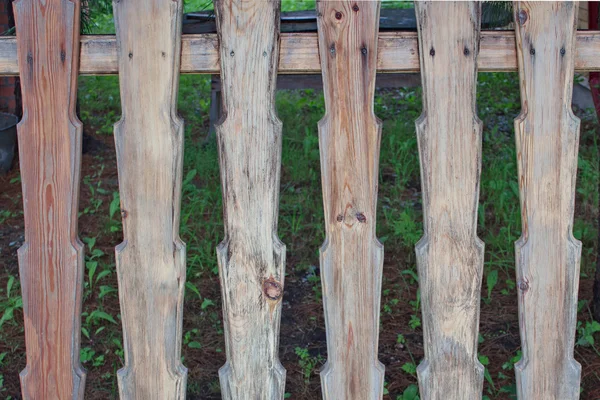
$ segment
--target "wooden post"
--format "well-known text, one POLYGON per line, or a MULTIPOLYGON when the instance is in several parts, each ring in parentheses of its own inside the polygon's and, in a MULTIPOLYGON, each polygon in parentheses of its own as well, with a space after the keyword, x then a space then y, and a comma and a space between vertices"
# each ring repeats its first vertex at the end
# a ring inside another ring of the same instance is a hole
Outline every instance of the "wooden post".
POLYGON ((484 244, 477 236, 477 214, 481 165, 482 124, 476 114, 476 88, 481 16, 481 4, 476 2, 427 2, 415 2, 418 22, 423 91, 423 112, 416 124, 420 157, 424 216, 424 235, 416 246, 422 307, 425 357, 417 370, 422 398, 452 400, 481 398, 484 369, 477 357, 480 292, 483 270, 484 244))
POLYGON ((18 0, 14 4, 18 40, 17 47, 22 90, 24 114, 18 128, 21 175, 23 190, 25 228, 25 243, 18 251, 22 289, 27 365, 20 375, 23 399, 83 399, 85 373, 79 362, 80 340, 80 323, 83 277, 83 246, 77 236, 77 224, 81 154, 82 125, 75 114, 79 57, 79 30, 80 0, 18 0))
POLYGON ((115 126, 115 134, 124 240, 116 249, 116 258, 124 338, 125 367, 117 372, 121 399, 185 399, 187 370, 181 363, 182 318, 185 281, 185 244, 179 239, 179 228, 184 129, 183 122, 176 112, 179 75, 181 33, 182 0, 126 0, 114 2, 122 109, 122 118, 115 126))
POLYGON ((514 3, 518 60, 520 75, 522 111, 515 124, 522 222, 522 236, 516 243, 517 282, 519 303, 519 317, 523 357, 516 367, 518 399, 570 400, 579 398, 581 368, 573 357, 577 310, 577 301, 581 244, 572 236, 579 133, 579 119, 572 114, 571 104, 574 69, 577 4, 572 2, 534 2, 514 3))
POLYGON ((219 371, 222 394, 225 400, 252 399, 275 400, 284 398, 285 372, 278 358, 279 331, 284 281, 285 247, 277 237, 282 130, 281 121, 276 117, 274 101, 279 43, 279 24, 280 4, 278 0, 249 1, 243 0, 216 0, 215 6, 220 47, 223 111, 222 121, 216 128, 219 150, 224 208, 225 238, 217 249, 223 300, 223 308, 227 362, 219 371))
POLYGON ((378 360, 378 344, 380 297, 383 262, 383 245, 376 239, 375 232, 381 123, 374 114, 373 103, 376 76, 377 42, 380 1, 317 1, 319 42, 326 110, 326 115, 319 123, 319 135, 326 234, 326 239, 321 249, 321 273, 327 335, 328 360, 321 374, 324 400, 375 400, 383 398, 384 367, 378 360))

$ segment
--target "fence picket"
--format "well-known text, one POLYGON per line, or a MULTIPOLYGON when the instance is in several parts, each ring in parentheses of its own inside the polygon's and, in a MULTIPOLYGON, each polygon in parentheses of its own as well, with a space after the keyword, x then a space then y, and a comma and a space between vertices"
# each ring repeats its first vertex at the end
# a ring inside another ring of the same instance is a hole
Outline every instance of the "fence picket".
POLYGON ((185 244, 179 239, 179 224, 183 146, 183 122, 176 113, 179 75, 182 1, 142 0, 114 1, 122 109, 122 118, 115 126, 115 134, 124 240, 116 249, 116 258, 124 338, 125 367, 118 371, 120 399, 185 399, 187 370, 181 363, 182 318, 185 281, 185 244))
POLYGON ((520 326, 523 356, 520 362, 515 366, 519 399, 553 399, 570 400, 579 398, 581 367, 573 358, 574 341, 577 316, 577 300, 581 243, 572 236, 579 133, 579 120, 571 110, 573 84, 577 14, 577 4, 572 2, 514 2, 518 61, 520 73, 522 112, 515 122, 522 223, 522 236, 516 243, 517 285, 518 289, 520 326))
POLYGON ((24 114, 18 127, 21 177, 23 190, 25 226, 25 243, 18 251, 25 326, 27 365, 20 375, 23 399, 83 399, 85 373, 79 362, 80 340, 80 321, 83 280, 83 246, 77 237, 77 233, 82 124, 75 115, 78 69, 80 0, 19 0, 14 3, 18 40, 17 44, 24 114))
POLYGON ((423 112, 416 124, 420 156, 424 220, 424 235, 416 247, 423 320, 425 358, 417 369, 422 399, 481 399, 484 370, 477 357, 480 292, 483 268, 484 244, 477 236, 477 215, 481 162, 481 143, 482 125, 476 114, 476 87, 481 15, 481 4, 476 2, 416 2, 423 87, 423 112))
POLYGON ((284 399, 285 371, 278 358, 279 331, 284 281, 285 247, 277 237, 282 130, 281 121, 276 117, 274 103, 279 45, 279 27, 280 1, 216 0, 215 6, 220 47, 223 108, 223 119, 216 129, 218 139, 224 209, 225 239, 217 248, 223 300, 223 311, 227 362, 219 371, 222 394, 225 400, 254 399, 273 400, 284 399))
POLYGON ((317 1, 320 58, 322 67, 326 114, 319 124, 319 138, 326 235, 320 256, 327 337, 328 360, 321 374, 323 397, 329 400, 375 400, 383 398, 384 367, 378 360, 379 309, 383 261, 383 246, 376 238, 375 231, 381 123, 374 114, 373 106, 376 72, 377 38, 380 1, 317 1))

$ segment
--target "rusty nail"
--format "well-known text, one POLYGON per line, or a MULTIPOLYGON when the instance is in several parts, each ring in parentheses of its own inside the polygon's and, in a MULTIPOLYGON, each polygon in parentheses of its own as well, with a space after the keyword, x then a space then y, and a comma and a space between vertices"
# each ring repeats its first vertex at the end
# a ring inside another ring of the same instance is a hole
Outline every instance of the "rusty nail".
POLYGON ((352 7, 353 11, 358 12, 359 10, 359 8, 357 4, 354 4, 353 9, 352 7))
POLYGON ((230 52, 230 56, 233 57, 234 57, 235 54, 233 50, 230 52))
POLYGON ((335 49, 335 45, 333 43, 330 48, 330 52, 333 56, 334 55, 336 51, 335 49))
POLYGON ((361 52, 364 56, 365 55, 367 54, 367 50, 364 46, 361 50, 361 52))
POLYGON ((356 219, 357 217, 358 222, 363 223, 367 222, 366 221, 366 216, 361 212, 360 212, 356 214, 356 219))
POLYGON ((529 287, 528 283, 524 280, 520 280, 518 284, 518 288, 522 291, 524 292, 528 290, 529 288, 529 287))
POLYGON ((341 12, 337 11, 336 10, 335 17, 337 20, 341 20, 343 15, 342 14, 341 12))
POLYGON ((435 56, 435 52, 434 48, 431 48, 430 51, 430 53, 428 53, 432 56, 435 56))
POLYGON ((267 280, 263 282, 263 292, 267 298, 274 301, 278 300, 282 297, 283 289, 280 283, 276 281, 272 279, 267 280))
POLYGON ((341 214, 340 213, 337 217, 337 221, 340 222, 342 222, 344 220, 344 216, 341 214))
POLYGON ((522 25, 526 22, 528 18, 528 14, 526 10, 522 9, 520 9, 517 15, 518 16, 519 24, 522 25))
POLYGON ((564 47, 562 47, 560 51, 561 56, 564 56, 566 53, 566 51, 564 47))
POLYGON ((122 209, 121 208, 121 212, 122 218, 126 218, 127 216, 127 211, 122 209))
POLYGON ((133 58, 133 54, 131 51, 128 56, 129 56, 129 59, 132 59, 133 58))
POLYGON ((530 49, 530 53, 531 55, 535 55, 535 50, 532 46, 530 49))
POLYGON ((470 50, 466 47, 465 47, 463 52, 465 56, 469 56, 470 52, 470 50))

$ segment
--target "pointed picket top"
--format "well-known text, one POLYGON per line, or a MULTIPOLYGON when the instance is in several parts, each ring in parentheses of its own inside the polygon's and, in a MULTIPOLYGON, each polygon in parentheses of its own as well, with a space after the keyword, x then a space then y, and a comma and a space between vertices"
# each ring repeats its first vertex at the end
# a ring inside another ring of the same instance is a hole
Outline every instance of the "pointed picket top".
POLYGON ((572 2, 514 2, 518 62, 520 73, 522 112, 515 122, 519 183, 523 229, 521 238, 516 243, 517 282, 519 303, 519 316, 523 357, 515 366, 519 399, 569 400, 579 399, 581 367, 573 358, 577 313, 577 300, 581 243, 572 236, 579 133, 579 119, 572 113, 571 104, 573 89, 577 4, 572 2))
POLYGON ((381 124, 373 112, 380 1, 317 1, 319 41, 326 109, 326 114, 319 124, 319 134, 326 233, 326 239, 321 249, 321 273, 327 337, 328 360, 321 374, 323 397, 328 400, 377 400, 383 397, 384 366, 378 361, 379 314, 383 261, 383 245, 376 239, 375 230, 381 124))
POLYGON ((416 247, 423 320, 425 358, 417 368, 421 397, 425 400, 439 399, 450 400, 476 399, 482 396, 484 370, 477 357, 480 292, 483 271, 484 245, 477 236, 477 213, 481 165, 481 147, 482 125, 476 114, 477 61, 480 35, 481 5, 476 2, 427 2, 415 2, 418 26, 423 88, 423 114, 416 123, 420 157, 423 197, 424 235, 416 247))
POLYGON ((25 229, 25 242, 18 252, 25 324, 25 338, 27 354, 27 366, 20 374, 23 399, 83 399, 85 373, 79 362, 80 340, 80 322, 83 280, 83 246, 77 235, 82 125, 75 113, 79 56, 80 0, 19 0, 14 3, 18 39, 17 44, 23 103, 23 119, 18 126, 20 168, 23 190, 25 229))
POLYGON ((276 116, 274 103, 279 45, 279 25, 280 1, 216 0, 215 7, 220 48, 223 108, 224 114, 222 121, 216 128, 219 150, 224 210, 225 238, 217 249, 223 300, 223 312, 227 362, 219 371, 222 395, 225 400, 255 399, 280 400, 284 397, 285 372, 278 358, 279 331, 284 283, 285 247, 277 237, 282 130, 281 123, 276 116))
POLYGON ((156 400, 185 399, 187 371, 181 362, 183 302, 186 275, 185 260, 185 244, 179 239, 179 228, 183 148, 183 121, 177 116, 176 105, 178 90, 181 36, 182 0, 128 0, 114 2, 115 25, 118 48, 122 112, 122 118, 115 126, 115 134, 124 240, 116 249, 116 257, 124 340, 125 367, 118 371, 120 399, 156 400))

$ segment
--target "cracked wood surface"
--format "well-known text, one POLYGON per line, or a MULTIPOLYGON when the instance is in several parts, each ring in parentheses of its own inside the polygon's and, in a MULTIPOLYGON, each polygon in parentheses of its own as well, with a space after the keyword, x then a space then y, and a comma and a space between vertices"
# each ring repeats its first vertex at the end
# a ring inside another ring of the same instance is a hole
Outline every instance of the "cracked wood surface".
POLYGON ((381 124, 374 114, 373 106, 376 72, 377 38, 380 3, 367 1, 317 1, 319 41, 326 111, 324 118, 319 123, 319 139, 326 236, 320 256, 327 338, 328 360, 321 373, 323 398, 329 400, 375 400, 383 398, 384 367, 378 360, 378 343, 380 300, 383 260, 383 247, 375 235, 375 230, 381 124))
POLYGON ((23 118, 18 126, 20 165, 23 192, 25 227, 25 242, 18 252, 23 304, 27 365, 20 375, 23 399, 83 399, 85 373, 80 364, 80 321, 83 280, 83 246, 77 235, 82 126, 75 113, 78 69, 80 2, 68 0, 17 0, 14 4, 23 105, 23 118))
POLYGON ((124 339, 125 366, 117 373, 120 399, 160 400, 185 398, 187 371, 181 362, 182 318, 185 281, 185 245, 179 238, 180 205, 183 149, 183 121, 177 116, 176 107, 179 75, 182 1, 146 0, 123 0, 114 2, 114 9, 118 49, 122 113, 121 119, 115 126, 115 135, 124 241, 116 248, 116 258, 124 339))
POLYGON ((277 237, 282 134, 281 121, 276 117, 274 102, 279 44, 279 26, 280 2, 276 0, 260 1, 230 0, 216 0, 215 7, 220 42, 223 118, 216 128, 219 150, 224 212, 225 238, 217 249, 223 301, 224 326, 227 362, 219 371, 222 395, 225 400, 273 400, 284 399, 285 371, 278 358, 279 332, 284 281, 285 247, 277 237))
POLYGON ((477 214, 481 166, 482 124, 476 114, 476 88, 481 16, 481 4, 474 2, 417 2, 416 7, 419 34, 423 88, 423 112, 416 124, 420 157, 423 194, 424 235, 416 246, 423 319, 425 357, 417 369, 422 399, 446 400, 476 399, 482 397, 484 368, 478 361, 477 352, 480 297, 484 255, 484 244, 477 236, 477 214))
POLYGON ((573 90, 577 4, 572 2, 514 2, 518 60, 520 73, 522 111, 515 122, 522 228, 522 236, 516 243, 517 285, 518 289, 520 330, 523 357, 515 366, 519 399, 570 400, 579 398, 581 367, 573 358, 577 311, 577 301, 581 245, 572 235, 579 134, 579 119, 572 113, 571 102, 573 90))

